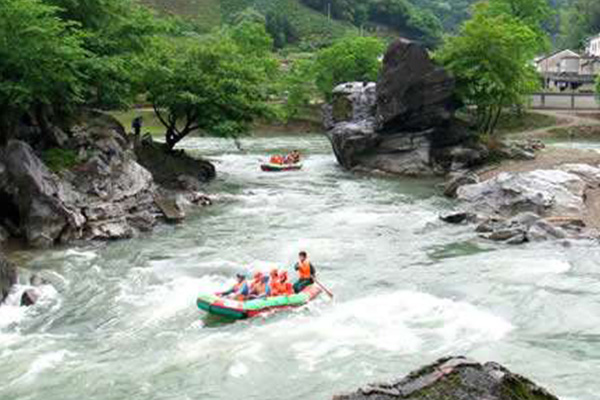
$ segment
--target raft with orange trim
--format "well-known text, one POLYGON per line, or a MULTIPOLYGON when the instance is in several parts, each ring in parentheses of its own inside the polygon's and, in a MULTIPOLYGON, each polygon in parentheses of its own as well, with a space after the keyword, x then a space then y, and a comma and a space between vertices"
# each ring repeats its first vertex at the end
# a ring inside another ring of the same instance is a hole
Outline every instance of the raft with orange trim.
POLYGON ((263 313, 271 311, 278 311, 294 307, 299 307, 307 304, 318 296, 322 290, 316 285, 311 285, 298 294, 287 296, 270 297, 261 299, 243 301, 238 301, 220 297, 214 294, 200 295, 197 300, 197 305, 199 309, 215 315, 221 316, 234 319, 242 319, 251 318, 263 313))
POLYGON ((261 170, 265 172, 275 172, 290 171, 301 170, 303 166, 302 163, 286 164, 265 163, 261 165, 261 170))

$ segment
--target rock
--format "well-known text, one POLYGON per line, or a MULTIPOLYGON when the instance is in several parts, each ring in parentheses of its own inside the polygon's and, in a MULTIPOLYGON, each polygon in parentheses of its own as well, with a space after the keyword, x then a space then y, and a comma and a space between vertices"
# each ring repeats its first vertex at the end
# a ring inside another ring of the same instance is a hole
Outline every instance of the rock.
POLYGON ((334 396, 332 400, 390 400, 394 399, 419 400, 558 400, 556 397, 526 378, 511 372, 499 364, 491 362, 481 364, 463 357, 453 357, 439 360, 433 364, 411 373, 403 379, 387 383, 372 384, 360 389, 354 393, 334 396))
POLYGON ((510 216, 523 212, 532 212, 542 216, 554 216, 577 215, 584 206, 583 196, 586 184, 580 177, 574 174, 557 170, 536 170, 536 171, 517 173, 502 173, 486 181, 476 184, 461 186, 457 191, 457 197, 467 206, 477 212, 510 216))
POLYGON ((437 66, 432 62, 426 49, 419 44, 400 38, 390 45, 384 57, 382 70, 377 85, 377 110, 376 117, 378 130, 385 131, 418 131, 439 126, 446 126, 451 120, 457 105, 454 92, 455 86, 454 79, 449 76, 443 68, 437 66))
POLYGON ((505 226, 506 222, 505 218, 493 217, 489 217, 477 226, 476 231, 478 233, 491 233, 505 226))
POLYGON ((593 187, 597 187, 600 186, 600 168, 596 167, 586 164, 566 164, 559 167, 560 170, 577 175, 582 179, 589 185, 593 187))
POLYGON ((440 219, 445 222, 453 224, 459 224, 464 222, 476 220, 477 216, 474 214, 464 211, 453 211, 440 215, 440 219))
POLYGON ((189 175, 182 174, 177 177, 177 180, 181 189, 192 192, 196 192, 202 189, 202 184, 199 179, 193 176, 189 175))
POLYGON ((133 237, 138 231, 150 229, 156 222, 156 216, 159 212, 153 199, 156 189, 152 174, 137 162, 135 154, 122 126, 113 117, 93 113, 80 118, 70 132, 69 148, 64 150, 78 154, 79 164, 73 168, 56 173, 51 172, 26 142, 12 140, 0 152, 0 198, 14 208, 8 221, 0 212, 0 221, 15 236, 22 235, 31 246, 44 247, 80 239, 96 239, 107 240, 133 237))
POLYGON ((549 223, 542 220, 540 220, 533 224, 530 228, 527 234, 528 239, 532 241, 540 240, 557 239, 564 239, 568 237, 567 233, 563 229, 553 226, 549 223))
POLYGON ((1 224, 0 226, 0 246, 6 241, 10 238, 10 234, 1 224))
POLYGON ((15 266, 10 262, 6 259, 2 253, 0 253, 0 302, 1 304, 8 295, 11 289, 17 282, 17 271, 15 266))
POLYGON ((507 241, 516 238, 517 243, 520 237, 524 239, 527 231, 527 228, 522 225, 508 225, 494 230, 489 234, 485 236, 487 239, 495 241, 507 241))
POLYGON ((376 99, 376 84, 373 82, 349 82, 337 86, 332 90, 333 101, 325 106, 324 113, 324 124, 327 129, 331 129, 337 124, 342 122, 359 121, 374 119, 376 99))
POLYGON ((185 217, 185 213, 180 203, 175 199, 164 196, 160 196, 156 198, 156 203, 163 214, 166 220, 170 222, 181 222, 185 217))
POLYGON ((451 174, 445 184, 444 189, 444 195, 451 198, 456 197, 457 192, 458 188, 465 185, 476 184, 480 182, 478 175, 468 171, 464 171, 452 174, 451 174))
POLYGON ((10 140, 2 152, 2 158, 7 170, 8 182, 0 188, 0 192, 10 195, 15 205, 18 205, 20 222, 26 239, 31 245, 39 247, 47 247, 55 243, 67 226, 77 230, 81 229, 85 222, 85 218, 74 205, 79 199, 77 194, 69 186, 64 184, 55 174, 51 173, 35 154, 29 145, 20 141, 10 140))
POLYGON ((348 170, 381 174, 416 176, 427 176, 443 174, 449 171, 469 167, 479 163, 488 156, 481 146, 474 145, 474 135, 465 125, 453 117, 456 105, 454 97, 454 81, 446 72, 431 61, 426 50, 418 44, 401 39, 390 46, 384 60, 382 71, 377 86, 372 83, 354 82, 340 85, 334 89, 332 102, 324 107, 324 124, 338 162, 348 170))
POLYGON ((28 307, 33 305, 36 304, 40 296, 40 295, 39 291, 33 288, 29 288, 31 289, 27 289, 22 293, 20 301, 20 306, 23 306, 28 307))

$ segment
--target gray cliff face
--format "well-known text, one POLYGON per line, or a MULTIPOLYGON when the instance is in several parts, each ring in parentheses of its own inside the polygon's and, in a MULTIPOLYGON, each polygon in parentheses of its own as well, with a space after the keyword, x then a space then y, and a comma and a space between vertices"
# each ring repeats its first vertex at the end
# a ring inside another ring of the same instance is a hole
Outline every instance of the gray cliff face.
POLYGON ((335 400, 393 400, 397 399, 420 400, 558 400, 556 397, 527 379, 510 371, 497 363, 490 362, 483 364, 461 357, 454 357, 441 360, 412 373, 399 381, 369 385, 351 394, 333 396, 335 400))
POLYGON ((334 89, 332 102, 324 108, 324 122, 336 157, 341 165, 350 170, 416 176, 441 174, 474 166, 482 162, 488 154, 478 145, 470 145, 473 136, 466 127, 454 118, 454 112, 457 105, 454 96, 454 80, 431 61, 426 51, 420 45, 401 39, 392 44, 385 55, 381 74, 377 84, 357 82, 340 85, 334 89))

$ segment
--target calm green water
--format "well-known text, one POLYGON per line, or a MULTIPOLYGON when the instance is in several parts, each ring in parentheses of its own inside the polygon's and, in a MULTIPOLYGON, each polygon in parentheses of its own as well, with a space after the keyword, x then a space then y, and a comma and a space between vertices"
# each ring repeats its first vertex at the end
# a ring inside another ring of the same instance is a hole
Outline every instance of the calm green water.
POLYGON ((600 249, 597 243, 582 241, 566 246, 553 242, 511 248, 476 240, 471 228, 438 223, 437 214, 451 205, 435 191, 435 181, 389 180, 354 176, 339 169, 324 138, 319 136, 285 137, 244 140, 247 152, 242 154, 225 141, 192 139, 184 147, 211 157, 217 164, 221 176, 209 189, 221 198, 216 206, 196 212, 183 226, 160 226, 153 234, 134 240, 39 252, 22 252, 15 255, 30 269, 41 269, 52 285, 45 287, 42 303, 28 310, 7 306, 0 309, 0 399, 81 400, 215 399, 328 399, 337 392, 355 389, 365 383, 400 376, 443 355, 464 354, 483 361, 495 360, 549 388, 564 399, 600 400, 600 249), (228 325, 205 316, 194 307, 197 293, 222 288, 240 266, 262 269, 291 266, 299 249, 305 249, 336 296, 335 303, 323 297, 305 309, 228 325), (259 161, 270 148, 300 148, 310 155, 300 173, 266 174, 258 170, 259 161))

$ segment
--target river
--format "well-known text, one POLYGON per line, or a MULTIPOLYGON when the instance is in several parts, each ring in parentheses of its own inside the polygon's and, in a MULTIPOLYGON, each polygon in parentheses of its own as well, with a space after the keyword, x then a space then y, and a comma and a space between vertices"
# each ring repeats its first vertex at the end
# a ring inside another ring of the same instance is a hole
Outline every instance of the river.
POLYGON ((240 154, 230 142, 213 139, 188 139, 183 147, 215 160, 220 174, 208 190, 220 198, 215 206, 194 212, 183 225, 160 225, 153 233, 133 240, 41 251, 19 251, 12 255, 30 270, 40 270, 49 283, 39 304, 27 310, 9 306, 0 308, 0 400, 132 400, 329 399, 335 393, 353 390, 368 382, 395 378, 442 356, 464 354, 482 361, 495 360, 543 385, 565 400, 600 400, 600 249, 596 242, 541 243, 512 248, 475 239, 472 227, 446 225, 438 221, 438 214, 452 205, 436 190, 437 181, 386 179, 351 175, 337 166, 325 137, 307 135, 244 139, 245 152, 240 154), (308 251, 323 280, 336 295, 334 302, 323 296, 306 308, 238 323, 226 323, 205 316, 194 306, 197 293, 224 288, 241 266, 265 270, 292 265, 299 250, 308 251), (308 155, 303 171, 269 175, 258 170, 259 160, 270 150, 299 148, 308 155))

